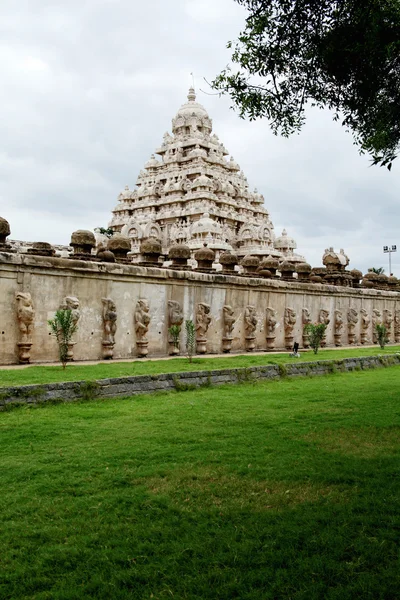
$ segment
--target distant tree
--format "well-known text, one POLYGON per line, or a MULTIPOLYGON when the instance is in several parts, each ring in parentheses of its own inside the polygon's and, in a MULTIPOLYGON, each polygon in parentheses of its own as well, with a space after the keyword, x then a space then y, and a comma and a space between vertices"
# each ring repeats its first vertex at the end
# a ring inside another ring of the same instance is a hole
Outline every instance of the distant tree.
POLYGON ((99 233, 104 235, 111 239, 112 235, 113 237, 114 231, 111 227, 107 228, 99 227, 98 229, 99 233))
POLYGON ((378 268, 373 267, 369 269, 369 271, 380 275, 380 274, 384 274, 384 270, 385 271, 383 267, 380 267, 378 268))
POLYGON ((228 43, 228 48, 233 49, 232 59, 237 67, 224 69, 212 84, 215 89, 230 96, 241 117, 248 117, 251 121, 258 117, 267 118, 274 133, 286 136, 300 130, 305 121, 305 107, 309 105, 334 110, 334 120, 341 120, 343 126, 352 132, 354 141, 361 153, 370 153, 373 164, 385 165, 390 169, 400 144, 400 0, 234 0, 248 10, 245 26, 237 41, 228 43))

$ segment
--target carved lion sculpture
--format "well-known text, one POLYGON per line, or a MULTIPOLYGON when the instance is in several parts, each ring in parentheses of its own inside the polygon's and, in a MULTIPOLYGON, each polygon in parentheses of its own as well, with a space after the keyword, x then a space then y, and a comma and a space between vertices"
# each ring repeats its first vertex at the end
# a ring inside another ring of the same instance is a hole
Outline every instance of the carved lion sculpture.
POLYGON ((20 340, 23 342, 28 342, 30 339, 32 334, 34 317, 35 313, 33 308, 32 301, 30 293, 16 292, 15 296, 17 303, 17 315, 18 323, 21 334, 22 339, 20 340))
POLYGON ((137 302, 135 311, 134 315, 136 336, 138 341, 145 341, 145 337, 148 331, 151 318, 149 314, 149 305, 147 299, 139 299, 137 302))
POLYGON ((253 336, 257 326, 258 321, 256 315, 256 310, 254 306, 250 305, 246 307, 244 315, 244 323, 245 327, 246 337, 250 337, 253 336))
POLYGON ((224 337, 228 338, 232 335, 234 323, 235 323, 236 319, 234 315, 234 311, 232 307, 230 305, 226 305, 224 306, 223 307, 223 325, 224 337))
POLYGON ((115 335, 117 327, 117 317, 116 306, 113 300, 109 298, 102 298, 103 308, 103 314, 102 312, 103 319, 104 337, 107 342, 114 344, 115 342, 115 335))

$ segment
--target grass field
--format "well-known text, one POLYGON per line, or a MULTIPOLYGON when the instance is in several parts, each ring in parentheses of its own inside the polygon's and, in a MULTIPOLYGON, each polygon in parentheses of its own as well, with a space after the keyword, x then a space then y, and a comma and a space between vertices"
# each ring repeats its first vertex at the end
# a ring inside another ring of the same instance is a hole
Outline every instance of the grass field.
POLYGON ((395 600, 400 597, 399 541, 400 537, 400 387, 398 366, 382 370, 348 373, 316 378, 211 388, 188 392, 32 408, 24 407, 0 414, 0 598, 13 600, 142 599, 344 600, 395 600))
POLYGON ((293 359, 289 357, 289 353, 253 355, 253 354, 221 357, 208 356, 204 357, 194 357, 191 363, 184 357, 165 360, 136 360, 131 362, 101 363, 93 365, 79 365, 69 364, 64 371, 61 366, 31 366, 21 369, 0 369, 0 387, 19 385, 50 383, 64 381, 89 381, 106 378, 139 375, 148 375, 172 372, 179 372, 231 368, 248 367, 269 364, 282 364, 294 362, 335 359, 357 356, 382 355, 389 354, 400 351, 400 346, 387 346, 383 351, 380 347, 341 349, 330 349, 322 350, 316 355, 311 351, 303 352, 300 358, 293 359))

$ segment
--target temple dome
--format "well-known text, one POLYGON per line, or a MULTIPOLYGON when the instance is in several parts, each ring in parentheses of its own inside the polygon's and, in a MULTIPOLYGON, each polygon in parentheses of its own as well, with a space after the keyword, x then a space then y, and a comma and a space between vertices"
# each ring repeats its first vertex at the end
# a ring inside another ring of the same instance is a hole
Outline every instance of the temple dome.
POLYGON ((204 213, 202 217, 198 221, 193 224, 191 231, 191 236, 195 236, 202 235, 200 236, 209 235, 213 236, 218 235, 218 237, 221 233, 221 228, 219 224, 215 220, 211 219, 209 213, 204 213))
POLYGON ((184 103, 179 109, 175 117, 176 120, 180 117, 189 117, 194 115, 202 119, 205 117, 210 118, 204 106, 197 102, 196 101, 196 96, 195 91, 193 87, 191 87, 187 96, 188 102, 184 103))
POLYGON ((194 130, 203 128, 204 127, 211 132, 212 128, 212 122, 205 108, 200 103, 196 102, 196 95, 194 89, 191 87, 188 94, 188 102, 187 102, 181 106, 172 122, 172 130, 174 134, 179 132, 180 128, 190 126, 194 130))
POLYGON ((297 248, 297 245, 294 239, 288 236, 286 230, 284 229, 283 228, 282 235, 277 238, 276 239, 274 243, 275 248, 279 250, 288 250, 286 249, 292 250, 297 248))

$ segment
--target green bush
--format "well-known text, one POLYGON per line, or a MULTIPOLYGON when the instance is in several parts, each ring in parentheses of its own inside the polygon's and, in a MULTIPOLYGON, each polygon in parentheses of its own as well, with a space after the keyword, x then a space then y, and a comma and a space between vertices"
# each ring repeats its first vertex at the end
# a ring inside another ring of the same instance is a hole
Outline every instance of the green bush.
POLYGON ((378 341, 379 345, 383 350, 385 346, 389 341, 388 336, 388 332, 386 326, 382 324, 376 324, 375 328, 378 341))
POLYGON ((304 333, 309 336, 309 342, 310 346, 313 350, 314 354, 317 354, 320 347, 326 331, 327 325, 323 323, 317 323, 315 324, 309 323, 304 326, 304 333))
POLYGON ((196 344, 196 333, 195 326, 192 320, 185 320, 186 336, 186 349, 189 360, 189 362, 192 362, 192 359, 195 352, 196 344))
POLYGON ((59 348, 59 353, 60 361, 63 367, 65 370, 68 359, 68 347, 74 334, 77 329, 77 325, 73 322, 72 311, 69 309, 58 309, 53 320, 48 320, 48 325, 50 326, 51 332, 56 338, 59 348))

